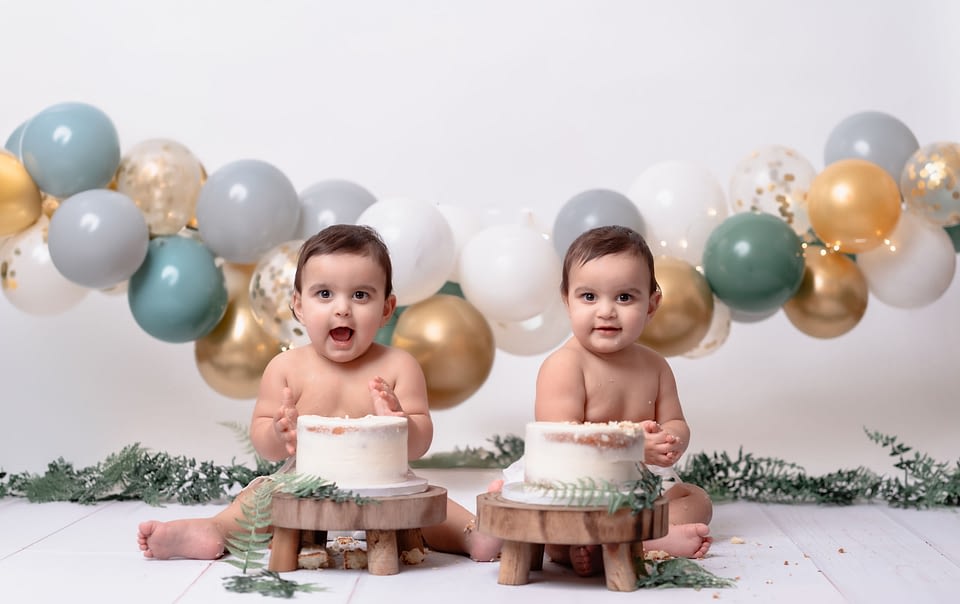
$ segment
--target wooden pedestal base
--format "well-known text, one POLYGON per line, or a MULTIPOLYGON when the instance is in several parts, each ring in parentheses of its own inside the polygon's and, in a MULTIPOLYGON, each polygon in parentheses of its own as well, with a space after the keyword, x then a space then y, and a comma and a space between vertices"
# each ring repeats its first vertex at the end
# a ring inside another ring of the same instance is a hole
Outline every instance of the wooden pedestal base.
POLYGON ((282 572, 296 570, 301 540, 301 531, 366 530, 368 570, 372 575, 391 575, 399 572, 399 552, 418 543, 422 546, 419 528, 442 523, 446 518, 447 490, 431 485, 426 491, 416 494, 376 498, 362 505, 351 502, 337 502, 327 499, 300 498, 280 493, 274 495, 272 503, 273 542, 268 568, 272 571, 282 572), (398 550, 398 540, 403 541, 398 550))
POLYGON ((637 577, 633 562, 635 556, 643 556, 642 541, 666 536, 668 528, 667 501, 661 497, 655 503, 653 508, 634 515, 628 510, 621 510, 611 516, 604 507, 581 507, 527 504, 507 500, 497 493, 485 493, 477 497, 477 530, 504 539, 501 557, 498 583, 506 585, 522 585, 528 583, 530 570, 542 570, 544 544, 601 545, 607 588, 614 591, 632 591, 636 589, 637 577))

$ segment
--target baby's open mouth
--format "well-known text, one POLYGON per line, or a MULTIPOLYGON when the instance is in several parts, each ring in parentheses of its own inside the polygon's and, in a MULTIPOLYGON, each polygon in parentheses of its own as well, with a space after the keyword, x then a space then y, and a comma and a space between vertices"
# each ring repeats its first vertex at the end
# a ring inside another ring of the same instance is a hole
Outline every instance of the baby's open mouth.
POLYGON ((330 331, 330 335, 333 340, 340 342, 344 342, 350 340, 353 334, 353 330, 349 328, 345 327, 339 327, 330 331))

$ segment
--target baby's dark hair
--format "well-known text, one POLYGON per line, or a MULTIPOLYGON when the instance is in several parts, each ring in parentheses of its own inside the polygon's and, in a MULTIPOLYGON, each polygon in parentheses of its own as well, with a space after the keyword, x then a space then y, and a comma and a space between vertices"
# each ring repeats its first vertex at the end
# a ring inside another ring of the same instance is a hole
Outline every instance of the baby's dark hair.
POLYGON ((628 253, 645 260, 648 266, 650 275, 650 293, 653 294, 659 287, 656 280, 653 255, 648 245, 642 236, 634 230, 623 226, 616 225, 596 227, 586 231, 576 238, 570 245, 565 255, 562 269, 561 292, 564 297, 568 295, 570 269, 575 265, 580 266, 591 260, 607 255, 621 253, 628 253))
POLYGON ((392 280, 392 266, 388 249, 377 231, 366 225, 335 224, 325 228, 305 241, 301 246, 294 281, 294 288, 297 293, 302 293, 302 273, 304 265, 312 256, 339 253, 355 254, 370 257, 381 266, 385 273, 385 296, 389 296, 393 291, 392 280))

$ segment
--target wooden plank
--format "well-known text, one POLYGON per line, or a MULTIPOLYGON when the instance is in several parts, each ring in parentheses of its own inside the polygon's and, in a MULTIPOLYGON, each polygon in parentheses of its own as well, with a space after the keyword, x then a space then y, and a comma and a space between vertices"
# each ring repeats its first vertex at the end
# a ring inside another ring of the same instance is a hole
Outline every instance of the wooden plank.
POLYGON ((960 580, 960 569, 913 532, 890 518, 880 506, 865 505, 849 507, 800 505, 765 506, 764 513, 789 536, 850 602, 891 602, 895 601, 940 602, 955 601, 960 580))
POLYGON ((847 602, 840 593, 788 536, 765 514, 763 505, 743 501, 715 504, 711 530, 714 541, 702 565, 718 576, 736 580, 736 588, 709 590, 725 602, 740 601, 815 602, 819 604, 830 604, 847 602))
POLYGON ((955 564, 960 566, 960 519, 960 513, 955 508, 922 510, 898 509, 889 507, 881 509, 883 513, 914 533, 931 547, 943 555, 955 564))

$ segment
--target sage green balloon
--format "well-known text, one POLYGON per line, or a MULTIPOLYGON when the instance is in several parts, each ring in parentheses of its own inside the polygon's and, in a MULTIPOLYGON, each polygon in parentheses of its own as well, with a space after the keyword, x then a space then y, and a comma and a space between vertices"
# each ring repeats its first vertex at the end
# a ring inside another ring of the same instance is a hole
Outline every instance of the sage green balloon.
POLYGON ((805 267, 800 238, 787 223, 772 215, 760 213, 744 213, 730 216, 714 229, 705 245, 703 259, 704 274, 715 295, 732 309, 746 313, 764 313, 776 310, 797 293, 802 281, 805 267))

